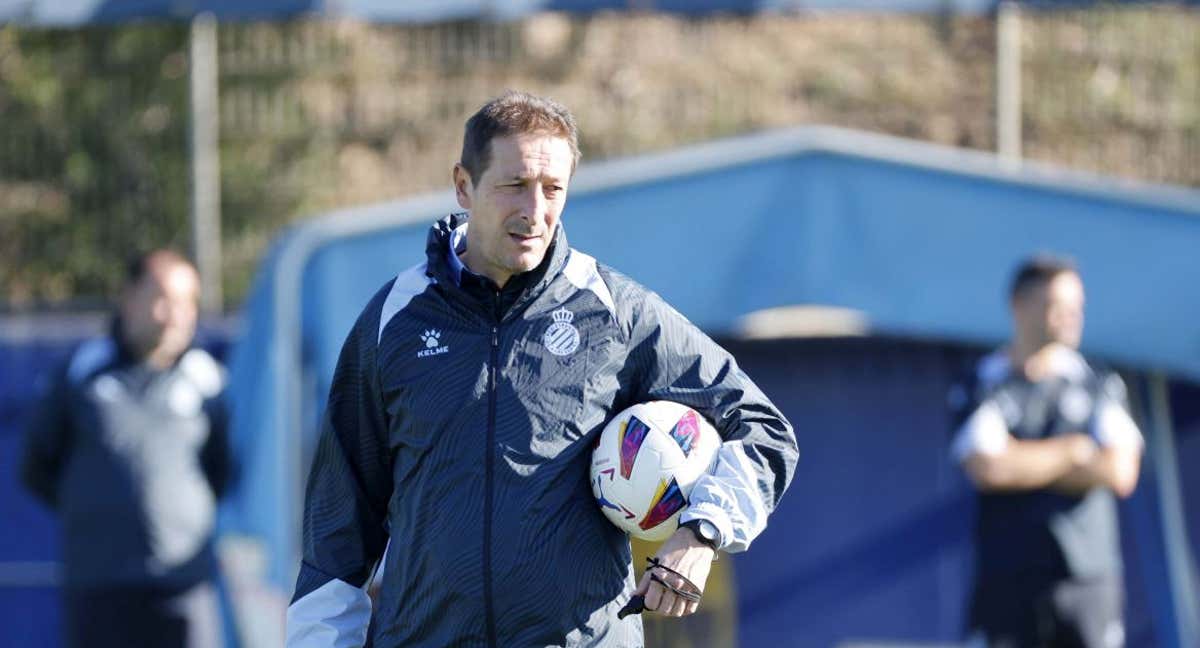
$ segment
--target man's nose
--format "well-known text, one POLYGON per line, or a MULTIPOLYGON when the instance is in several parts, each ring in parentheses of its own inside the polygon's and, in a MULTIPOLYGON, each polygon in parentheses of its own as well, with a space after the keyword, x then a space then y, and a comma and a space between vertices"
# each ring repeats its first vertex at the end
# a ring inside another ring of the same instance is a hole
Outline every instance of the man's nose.
POLYGON ((534 184, 524 193, 520 213, 523 219, 535 223, 539 221, 545 212, 547 206, 547 202, 539 185, 534 184))

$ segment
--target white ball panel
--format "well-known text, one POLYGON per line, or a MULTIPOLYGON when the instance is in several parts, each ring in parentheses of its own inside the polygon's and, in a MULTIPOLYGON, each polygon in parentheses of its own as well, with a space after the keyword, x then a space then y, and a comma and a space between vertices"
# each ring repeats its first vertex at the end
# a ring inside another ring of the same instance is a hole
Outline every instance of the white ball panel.
POLYGON ((677 527, 678 517, 686 507, 681 508, 649 529, 643 529, 638 525, 651 514, 664 486, 668 492, 673 477, 682 496, 686 498, 697 480, 712 470, 721 442, 717 431, 698 414, 694 414, 699 434, 693 441, 690 453, 685 455, 679 444, 670 434, 682 417, 692 410, 680 404, 664 401, 655 401, 632 406, 614 417, 607 425, 594 452, 591 472, 593 493, 604 514, 617 526, 634 536, 653 541, 666 539, 677 527), (629 433, 628 423, 634 416, 649 428, 636 454, 628 453, 626 464, 631 457, 633 461, 628 480, 622 474, 622 424, 626 425, 625 436, 629 433))

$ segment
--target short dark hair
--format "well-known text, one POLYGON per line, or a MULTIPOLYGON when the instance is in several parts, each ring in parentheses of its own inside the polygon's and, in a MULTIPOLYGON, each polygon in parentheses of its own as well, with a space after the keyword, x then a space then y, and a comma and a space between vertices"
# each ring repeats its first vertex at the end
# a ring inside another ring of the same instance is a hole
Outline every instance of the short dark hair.
POLYGON ((545 134, 565 139, 569 144, 572 154, 572 174, 578 164, 581 156, 575 119, 566 107, 551 99, 517 91, 510 90, 486 103, 466 122, 460 164, 465 168, 473 182, 477 182, 489 166, 491 155, 491 143, 493 139, 518 134, 545 134))
POLYGON ((173 249, 167 248, 160 248, 137 253, 128 259, 126 266, 125 286, 130 287, 135 286, 155 268, 165 264, 173 265, 178 264, 194 269, 196 268, 186 256, 173 249))
POLYGON ((1044 285, 1057 276, 1064 273, 1077 273, 1077 267, 1073 260, 1064 256, 1043 253, 1035 255, 1026 259, 1019 264, 1012 277, 1009 294, 1011 299, 1015 299, 1025 294, 1030 290, 1044 285))

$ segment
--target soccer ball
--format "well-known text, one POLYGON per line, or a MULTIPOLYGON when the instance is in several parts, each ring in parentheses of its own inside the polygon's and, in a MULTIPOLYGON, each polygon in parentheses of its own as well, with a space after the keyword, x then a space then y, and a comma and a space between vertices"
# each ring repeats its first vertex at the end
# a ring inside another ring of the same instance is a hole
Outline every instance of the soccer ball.
POLYGON ((667 401, 654 401, 635 405, 621 412, 607 423, 593 452, 590 475, 593 493, 604 514, 617 526, 635 537, 652 541, 666 540, 678 527, 678 515, 687 507, 690 493, 697 480, 712 470, 722 441, 716 430, 697 412, 683 405, 667 401))

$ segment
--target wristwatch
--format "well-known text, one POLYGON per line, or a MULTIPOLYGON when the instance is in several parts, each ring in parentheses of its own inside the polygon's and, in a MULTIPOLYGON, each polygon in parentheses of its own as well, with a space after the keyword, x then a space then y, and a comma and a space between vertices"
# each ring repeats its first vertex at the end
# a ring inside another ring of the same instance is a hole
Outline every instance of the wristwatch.
POLYGON ((697 518, 679 525, 683 528, 687 528, 691 531, 698 541, 716 551, 721 547, 721 535, 715 524, 707 520, 697 518))

